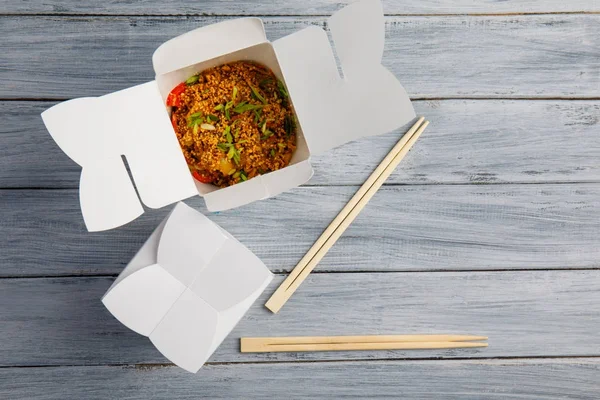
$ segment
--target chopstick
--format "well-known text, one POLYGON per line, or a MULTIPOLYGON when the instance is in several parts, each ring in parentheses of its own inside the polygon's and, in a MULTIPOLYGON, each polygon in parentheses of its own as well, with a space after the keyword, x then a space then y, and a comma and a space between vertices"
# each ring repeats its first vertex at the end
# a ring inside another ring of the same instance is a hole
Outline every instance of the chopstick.
POLYGON ((429 123, 429 121, 424 121, 424 117, 420 117, 417 121, 392 149, 367 180, 338 214, 288 276, 268 300, 265 306, 274 313, 278 312, 343 233, 394 170, 411 148, 429 123))
POLYGON ((372 335, 370 336, 342 336, 308 337, 274 337, 240 338, 241 352, 284 352, 317 351, 364 350, 401 350, 424 349, 470 348, 479 347, 488 347, 487 343, 478 341, 487 340, 486 336, 451 335, 372 335))

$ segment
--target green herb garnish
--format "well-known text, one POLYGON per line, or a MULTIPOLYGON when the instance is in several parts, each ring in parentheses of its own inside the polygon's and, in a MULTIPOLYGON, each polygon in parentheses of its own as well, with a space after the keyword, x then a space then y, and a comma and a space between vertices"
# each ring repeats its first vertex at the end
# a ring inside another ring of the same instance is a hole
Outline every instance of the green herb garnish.
POLYGON ((260 110, 263 106, 264 105, 260 105, 248 104, 247 102, 243 101, 238 104, 233 110, 235 112, 239 114, 241 114, 248 111, 253 111, 260 110))
POLYGON ((264 104, 267 104, 267 102, 265 99, 260 93, 256 87, 250 86, 251 88, 253 97, 260 101, 264 104))
POLYGON ((237 149, 234 145, 233 143, 220 143, 216 145, 219 149, 227 153, 227 158, 232 160, 236 163, 234 164, 239 165, 241 158, 241 150, 237 149))
MULTIPOLYGON (((267 128, 267 122, 272 121, 274 121, 274 119, 266 119, 261 123, 259 123, 259 126, 261 126, 261 130, 264 135, 266 133, 268 129, 267 128)), ((272 132, 271 133, 272 135, 272 132)))
POLYGON ((261 139, 264 140, 268 139, 268 138, 274 134, 273 132, 267 129, 264 132, 264 134, 261 139))
POLYGON ((228 143, 232 143, 233 142, 233 138, 230 131, 231 131, 231 127, 229 126, 230 125, 226 126, 224 131, 222 135, 226 137, 228 143))
POLYGON ((288 98, 289 96, 289 94, 285 86, 282 81, 278 80, 277 82, 277 86, 280 93, 283 98, 288 98))
POLYGON ((232 96, 232 101, 235 101, 236 97, 237 97, 238 89, 236 86, 234 86, 232 96))
POLYGON ((219 118, 216 115, 212 114, 207 114, 206 116, 207 120, 214 121, 218 121, 219 118))
POLYGON ((234 105, 233 101, 230 101, 226 103, 224 107, 225 115, 225 116, 228 120, 230 119, 230 115, 229 111, 234 105))
POLYGON ((274 149, 271 149, 270 152, 271 157, 275 157, 275 153, 274 149))
POLYGON ((274 81, 270 78, 264 78, 266 79, 262 79, 259 83, 259 87, 264 90, 266 89, 267 85, 271 84, 274 81))
POLYGON ((215 112, 216 111, 224 110, 223 109, 225 106, 222 104, 220 104, 214 107, 215 112))
POLYGON ((246 181, 248 179, 246 174, 244 170, 240 171, 240 177, 242 181, 246 181))
POLYGON ((188 127, 194 127, 203 123, 204 122, 203 113, 201 112, 197 112, 192 114, 188 117, 188 127))
POLYGON ((234 149, 232 158, 235 164, 238 165, 239 165, 241 158, 240 150, 239 150, 234 147, 231 148, 234 149))
POLYGON ((255 109, 254 112, 254 119, 255 123, 258 123, 259 119, 260 120, 262 112, 262 109, 255 109))
POLYGON ((231 146, 228 151, 227 156, 228 159, 232 159, 234 157, 236 150, 234 146, 231 146))
POLYGON ((199 78, 199 76, 197 75, 193 75, 195 76, 192 76, 185 81, 186 85, 190 86, 198 82, 199 78))
POLYGON ((290 115, 287 115, 284 120, 284 128, 286 132, 287 135, 289 136, 294 132, 296 128, 296 124, 294 116, 290 115))

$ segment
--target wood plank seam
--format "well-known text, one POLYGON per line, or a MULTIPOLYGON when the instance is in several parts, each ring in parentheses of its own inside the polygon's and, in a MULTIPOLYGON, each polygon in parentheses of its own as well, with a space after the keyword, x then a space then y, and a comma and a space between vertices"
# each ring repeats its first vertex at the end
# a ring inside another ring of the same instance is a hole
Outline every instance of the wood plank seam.
MULTIPOLYGON (((463 269, 434 269, 412 270, 339 270, 333 270, 321 269, 312 271, 310 275, 329 274, 402 274, 425 273, 471 273, 494 272, 538 272, 543 271, 547 272, 560 271, 591 271, 600 270, 600 265, 589 267, 579 267, 549 268, 545 269, 539 268, 529 268, 525 267, 521 268, 501 269, 463 269)), ((0 280, 14 280, 37 279, 74 278, 116 278, 119 274, 111 273, 84 273, 80 274, 32 275, 0 275, 0 280)), ((289 274, 290 270, 284 270, 280 271, 272 271, 272 275, 285 277, 289 274)))
MULTIPOLYGON (((575 355, 561 356, 554 355, 550 356, 531 356, 465 357, 442 358, 436 357, 412 358, 380 358, 358 359, 338 359, 316 360, 293 360, 271 361, 208 362, 203 366, 232 366, 255 365, 278 365, 301 364, 328 364, 351 363, 355 364, 388 362, 392 363, 413 362, 432 363, 442 361, 445 363, 458 363, 468 361, 478 362, 485 361, 516 361, 539 360, 561 360, 600 359, 600 355, 575 355)), ((17 369, 52 368, 90 368, 107 366, 110 367, 119 367, 152 368, 177 367, 172 363, 105 363, 103 364, 43 364, 0 366, 0 370, 17 369)))
MULTIPOLYGON (((312 17, 319 18, 326 18, 331 16, 331 14, 277 14, 261 13, 255 14, 251 13, 243 14, 194 13, 146 14, 120 13, 121 14, 103 13, 31 13, 5 12, 0 14, 0 17, 133 17, 138 18, 151 17, 155 18, 166 17, 221 17, 226 18, 263 17, 267 18, 272 17, 308 18, 312 17)), ((478 13, 474 12, 460 13, 385 13, 384 17, 452 17, 461 16, 484 17, 529 16, 560 15, 593 15, 600 14, 600 11, 594 11, 578 10, 576 11, 520 12, 490 13, 478 13)))

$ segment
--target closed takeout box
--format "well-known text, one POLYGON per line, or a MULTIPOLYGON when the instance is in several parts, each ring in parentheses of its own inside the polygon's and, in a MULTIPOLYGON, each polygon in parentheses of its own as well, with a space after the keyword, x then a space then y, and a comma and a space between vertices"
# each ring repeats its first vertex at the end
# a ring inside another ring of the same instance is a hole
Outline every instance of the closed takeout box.
POLYGON ((123 324, 134 331, 149 338, 158 350, 171 361, 190 372, 197 372, 225 338, 272 279, 272 274, 256 256, 228 233, 200 213, 182 203, 178 203, 173 210, 157 228, 104 295, 102 301, 109 311, 123 324))
POLYGON ((74 99, 57 105, 43 112, 42 117, 51 135, 64 152, 82 167, 80 186, 80 203, 85 223, 89 231, 107 230, 124 224, 143 214, 142 203, 151 208, 159 208, 195 195, 203 196, 210 211, 226 210, 272 196, 307 182, 313 174, 310 157, 357 138, 389 132, 409 122, 415 115, 409 97, 399 82, 381 63, 385 39, 383 11, 379 0, 364 0, 347 6, 329 18, 327 22, 343 76, 341 76, 326 32, 320 27, 312 26, 272 42, 267 41, 262 21, 256 18, 235 19, 199 28, 168 41, 156 50, 152 58, 157 80, 99 97, 74 99), (195 181, 189 171, 170 121, 165 99, 173 87, 199 71, 235 60, 251 60, 267 65, 286 86, 298 120, 297 148, 288 167, 222 189, 195 181), (131 181, 122 156, 127 160, 135 186, 131 181))

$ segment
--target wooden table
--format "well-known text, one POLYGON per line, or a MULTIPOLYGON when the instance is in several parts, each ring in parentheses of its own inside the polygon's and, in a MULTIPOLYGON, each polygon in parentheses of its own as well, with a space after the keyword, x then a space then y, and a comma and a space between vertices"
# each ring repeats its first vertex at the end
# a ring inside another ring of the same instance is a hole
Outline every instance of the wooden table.
MULTIPOLYGON (((387 42, 383 62, 402 80, 418 111, 433 122, 408 157, 282 311, 275 316, 262 307, 265 300, 396 141, 400 132, 350 143, 315 159, 316 175, 309 184, 276 197, 210 217, 246 244, 277 274, 272 284, 197 376, 169 365, 148 340, 128 330, 104 310, 99 298, 169 209, 151 210, 124 228, 98 233, 85 232, 78 205, 79 168, 56 147, 41 123, 40 111, 71 97, 99 95, 153 79, 150 55, 165 40, 199 26, 241 15, 263 15, 269 38, 278 38, 312 24, 326 27, 326 16, 341 7, 337 0, 201 2, 48 0, 43 2, 4 0, 0 8, 0 255, 0 399, 172 399, 396 398, 480 399, 485 398, 598 398, 600 387, 600 4, 593 0, 480 0, 385 1, 387 42), (459 333, 489 335, 490 348, 458 350, 253 354, 239 354, 239 336, 413 333, 459 333)), ((207 214, 202 201, 198 198, 187 202, 207 214)))

